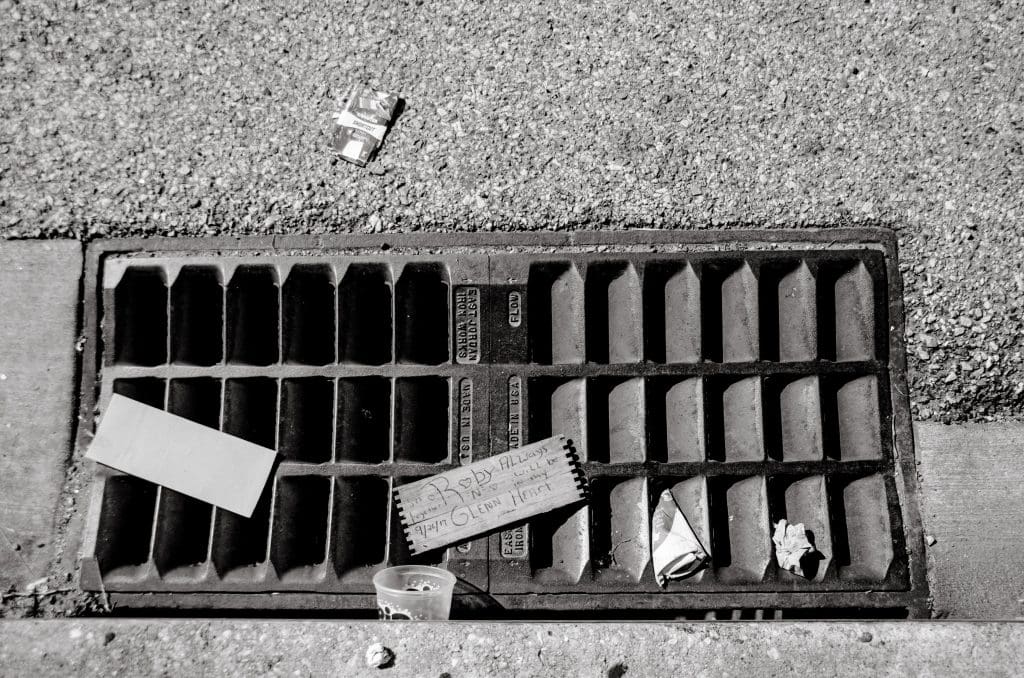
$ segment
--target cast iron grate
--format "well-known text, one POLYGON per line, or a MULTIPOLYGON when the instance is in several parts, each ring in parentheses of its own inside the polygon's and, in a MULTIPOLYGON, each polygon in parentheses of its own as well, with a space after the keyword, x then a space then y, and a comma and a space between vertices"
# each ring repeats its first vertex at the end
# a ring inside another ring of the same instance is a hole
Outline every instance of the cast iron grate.
POLYGON ((268 607, 355 607, 367 603, 374 571, 390 563, 439 563, 503 606, 520 609, 905 609, 920 614, 925 596, 904 375, 901 302, 893 236, 884 230, 797 233, 591 234, 527 236, 393 238, 385 251, 377 238, 341 237, 310 255, 300 240, 290 249, 243 241, 228 248, 201 240, 98 243, 92 247, 95 318, 103 337, 93 369, 86 369, 83 407, 102 406, 117 392, 278 450, 279 464, 253 518, 246 519, 137 479, 99 468, 83 562, 83 587, 125 595, 163 594, 168 605, 268 607), (559 432, 574 440, 591 483, 592 501, 471 542, 419 556, 409 555, 388 498, 395 485, 559 432), (650 565, 649 519, 661 490, 670 488, 713 555, 712 568, 659 590, 650 565), (823 557, 808 580, 776 567, 769 527, 781 517, 807 524, 823 557))

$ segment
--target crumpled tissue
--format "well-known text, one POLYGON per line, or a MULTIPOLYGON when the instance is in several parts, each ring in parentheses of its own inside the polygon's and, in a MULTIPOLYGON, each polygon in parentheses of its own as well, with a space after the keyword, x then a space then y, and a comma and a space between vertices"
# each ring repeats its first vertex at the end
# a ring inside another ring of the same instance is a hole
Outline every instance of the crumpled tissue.
POLYGON ((815 548, 808 539, 805 527, 803 523, 791 524, 785 519, 781 519, 776 523, 772 539, 775 545, 776 558, 779 566, 784 569, 799 576, 805 576, 801 563, 806 556, 815 552, 815 548))

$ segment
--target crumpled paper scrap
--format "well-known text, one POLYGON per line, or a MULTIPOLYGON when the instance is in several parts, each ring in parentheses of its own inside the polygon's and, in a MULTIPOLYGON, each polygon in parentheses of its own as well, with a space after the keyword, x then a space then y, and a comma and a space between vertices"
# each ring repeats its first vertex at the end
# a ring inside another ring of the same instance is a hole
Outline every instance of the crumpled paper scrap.
POLYGON ((699 571, 709 561, 709 555, 698 539, 675 500, 670 490, 665 489, 661 494, 651 522, 652 528, 651 540, 652 546, 652 559, 656 580, 660 586, 665 586, 668 580, 682 579, 699 571))
POLYGON ((799 576, 806 576, 801 565, 802 558, 816 551, 814 547, 807 538, 807 532, 803 523, 791 524, 785 519, 781 519, 775 525, 772 539, 775 545, 776 558, 779 566, 784 569, 799 576))

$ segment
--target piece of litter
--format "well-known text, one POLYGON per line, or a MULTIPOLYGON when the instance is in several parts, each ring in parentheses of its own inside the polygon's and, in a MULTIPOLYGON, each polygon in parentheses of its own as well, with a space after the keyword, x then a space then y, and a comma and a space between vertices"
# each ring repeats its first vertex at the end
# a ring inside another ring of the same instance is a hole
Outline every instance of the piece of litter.
POLYGON ((815 551, 814 546, 808 541, 806 528, 802 523, 790 524, 786 519, 782 519, 776 523, 772 539, 775 545, 776 558, 780 567, 799 576, 805 576, 801 562, 803 558, 815 551))
POLYGON ((563 435, 550 438, 396 488, 396 504, 411 552, 416 554, 463 541, 475 536, 582 500, 585 496, 585 483, 582 470, 569 442, 563 435))
POLYGON ((334 149, 346 160, 362 167, 367 165, 383 140, 398 104, 398 95, 359 86, 352 86, 346 95, 342 110, 333 114, 335 125, 332 144, 334 149))
POLYGON ((668 580, 682 579, 695 573, 705 566, 709 559, 707 550, 703 547, 669 489, 665 489, 661 494, 651 522, 651 537, 652 559, 655 577, 659 585, 665 586, 668 580))
POLYGON ((250 518, 265 487, 276 455, 275 451, 116 394, 110 400, 86 457, 124 472, 244 516, 250 518))
POLYGON ((45 589, 48 579, 47 577, 44 577, 29 583, 26 586, 26 590, 31 592, 40 589, 45 589))
POLYGON ((366 665, 370 668, 386 668, 394 659, 394 654, 391 650, 380 643, 373 643, 367 650, 365 656, 366 665))

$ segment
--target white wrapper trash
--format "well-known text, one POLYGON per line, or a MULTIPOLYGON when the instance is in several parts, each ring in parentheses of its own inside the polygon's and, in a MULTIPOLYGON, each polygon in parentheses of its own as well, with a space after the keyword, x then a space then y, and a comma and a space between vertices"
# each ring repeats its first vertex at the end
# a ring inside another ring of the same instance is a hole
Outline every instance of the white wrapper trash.
POLYGON ((785 519, 781 519, 775 525, 772 539, 775 545, 776 558, 779 566, 784 569, 799 576, 805 576, 802 566, 802 560, 807 556, 815 552, 815 548, 808 539, 807 532, 803 523, 791 524, 785 519))
POLYGON ((665 489, 661 494, 652 519, 651 530, 652 558, 655 576, 659 585, 663 586, 670 580, 682 579, 699 571, 709 560, 708 552, 700 542, 674 498, 670 490, 665 489))

